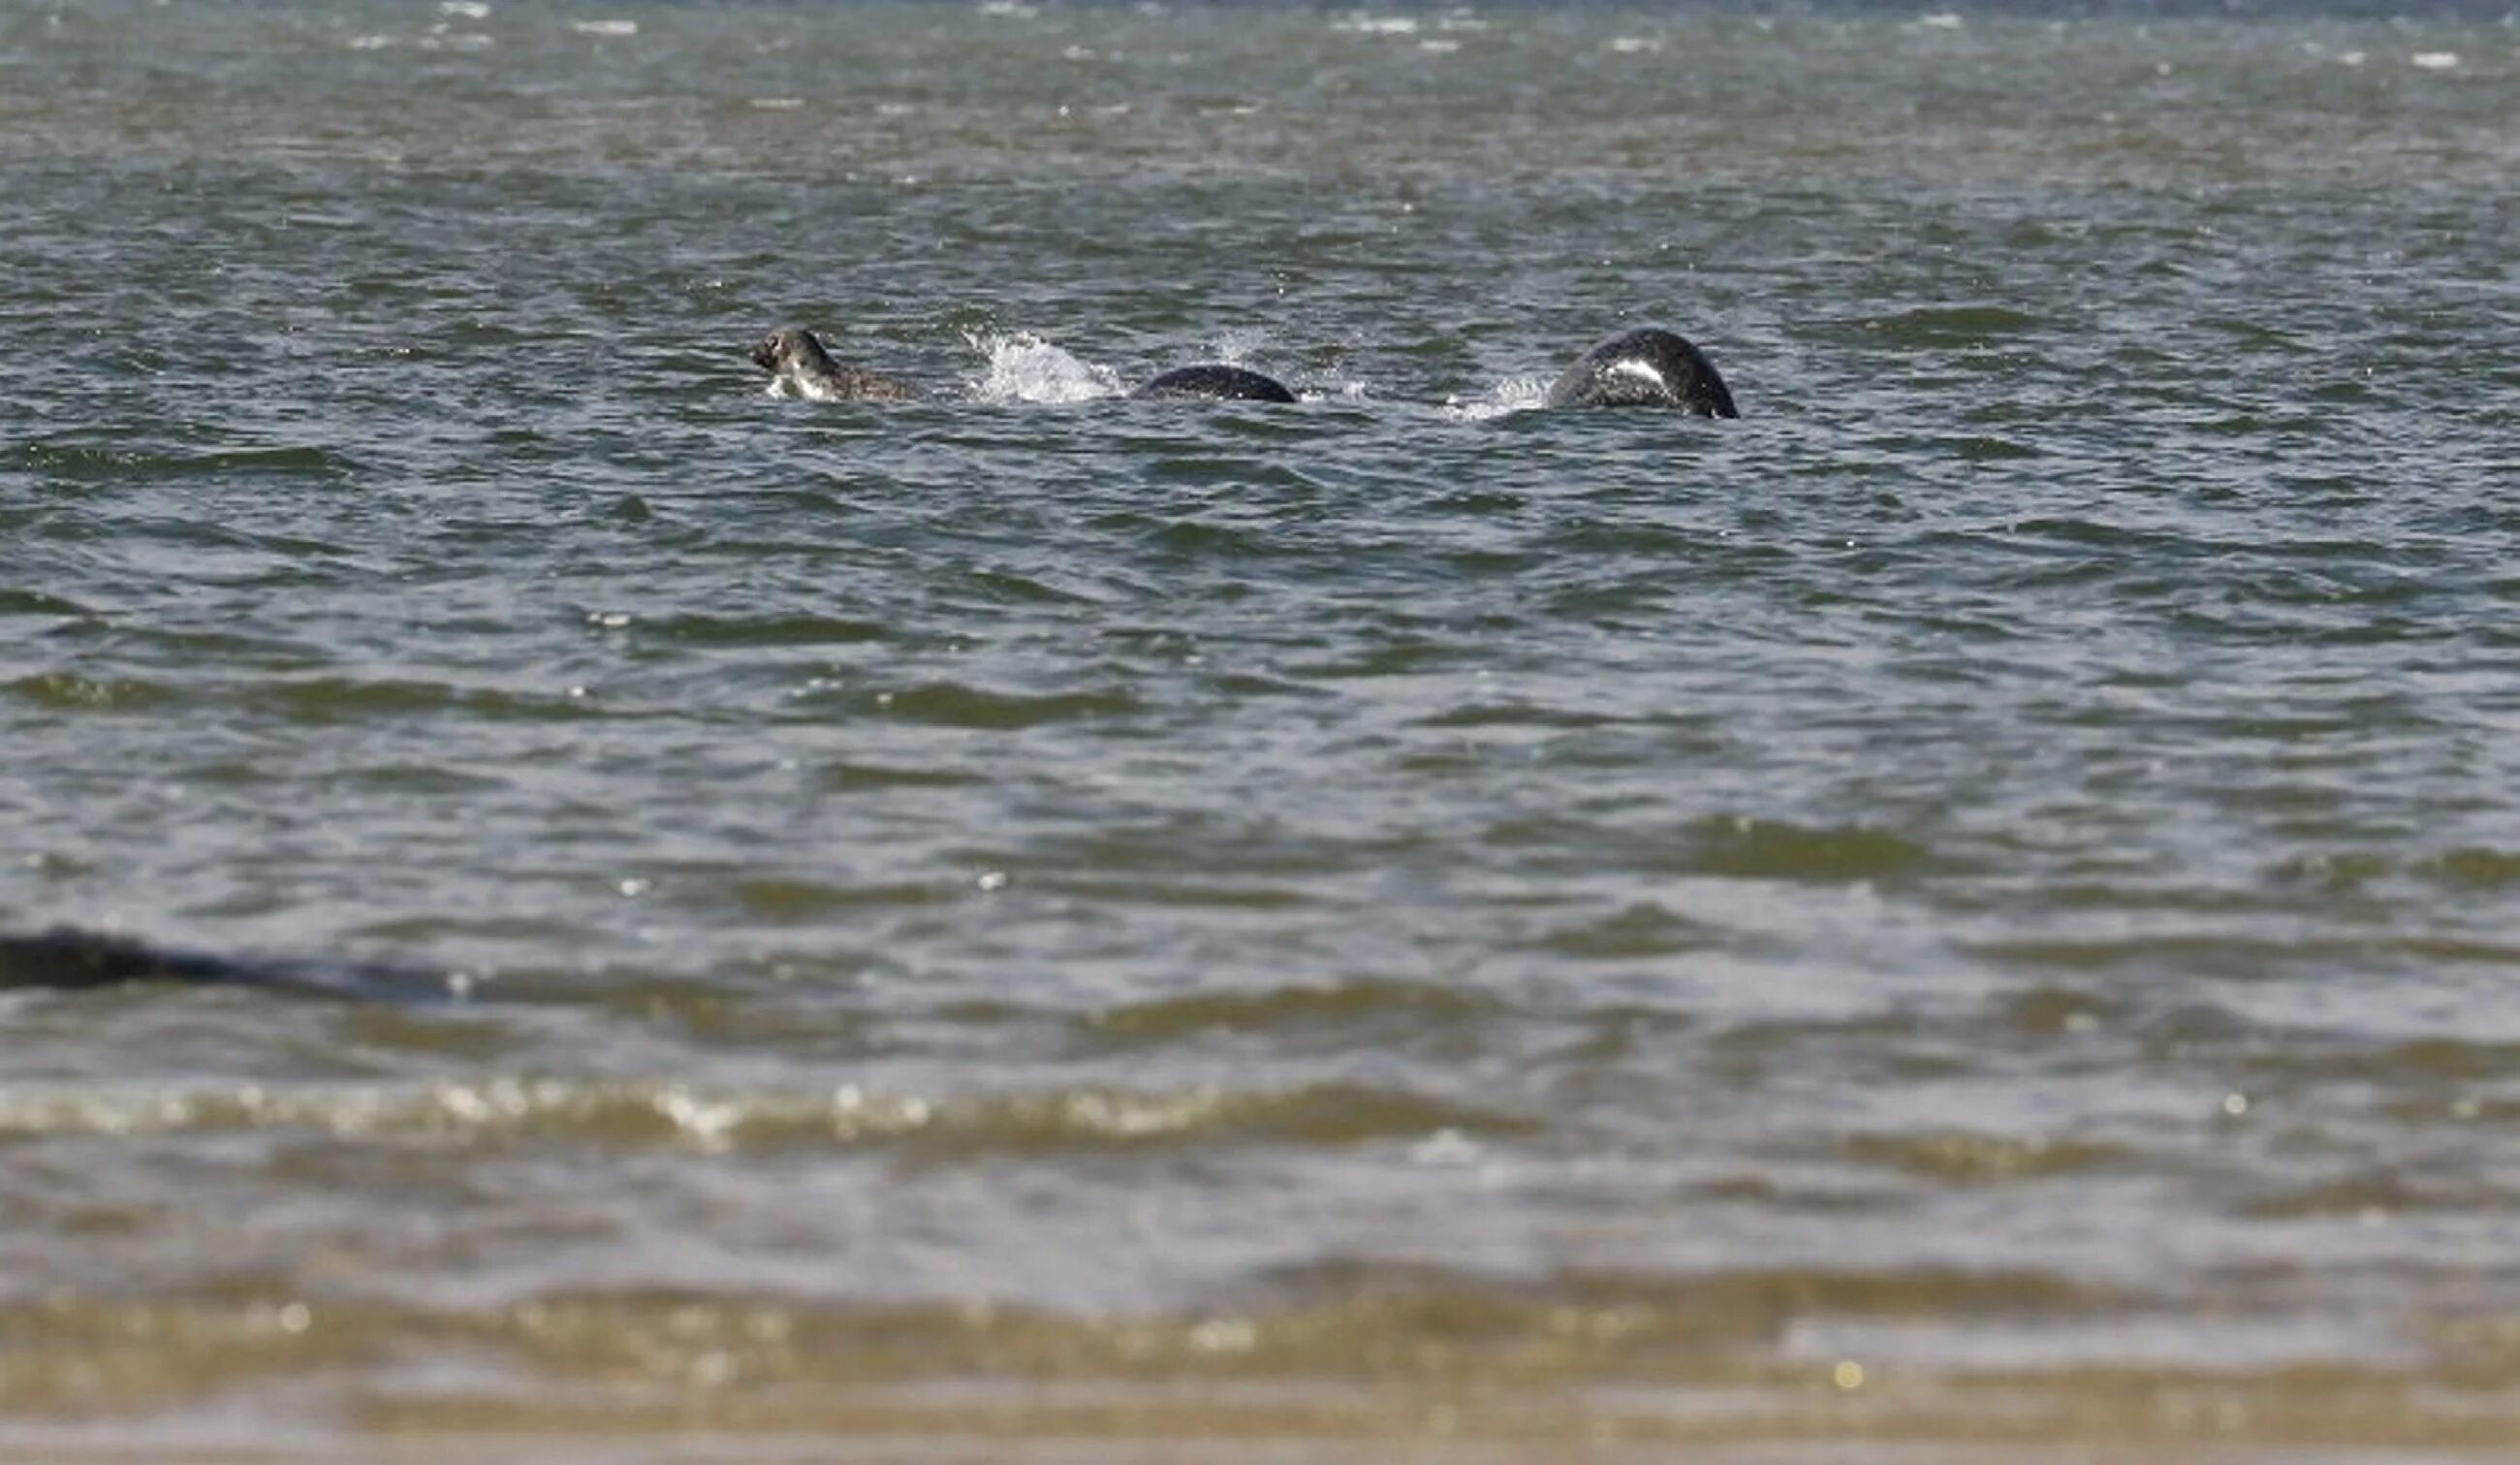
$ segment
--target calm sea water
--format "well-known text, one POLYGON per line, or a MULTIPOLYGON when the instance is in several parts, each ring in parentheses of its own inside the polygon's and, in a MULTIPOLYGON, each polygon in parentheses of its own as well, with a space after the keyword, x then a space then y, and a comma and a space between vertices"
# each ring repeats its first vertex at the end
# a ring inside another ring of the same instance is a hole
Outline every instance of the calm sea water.
POLYGON ((844 4, 4 3, 0 23, 0 930, 74 924, 213 952, 387 962, 452 976, 440 1004, 159 986, 0 994, 0 1449, 354 1453, 487 1431, 614 1459, 674 1434, 752 1458, 843 1432, 871 1458, 1443 1458, 1829 1445, 1822 1458, 2502 1458, 2520 1431, 2520 32, 2498 6, 2255 13, 844 4), (1728 375, 1741 421, 1539 410, 1546 380, 1594 339, 1637 323, 1687 332, 1728 375), (788 322, 933 393, 906 408, 774 399, 742 346, 788 322), (1128 383, 1199 359, 1240 360, 1295 385, 1300 406, 1130 403, 1128 383))

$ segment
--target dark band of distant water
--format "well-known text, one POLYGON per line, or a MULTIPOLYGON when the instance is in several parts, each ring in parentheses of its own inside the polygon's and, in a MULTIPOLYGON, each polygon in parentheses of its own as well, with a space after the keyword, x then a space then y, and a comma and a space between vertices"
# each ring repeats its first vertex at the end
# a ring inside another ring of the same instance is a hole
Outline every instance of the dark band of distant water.
POLYGON ((1825 1440, 2200 1459, 2482 1456, 2520 1437, 2520 34, 2496 7, 2207 15, 2091 10, 346 4, 0 6, 0 929, 112 928, 182 950, 458 973, 476 1001, 416 1006, 154 984, 0 995, 0 1448, 367 1449, 413 1431, 857 1433, 1047 1460, 1060 1438, 1221 1459, 1292 1439, 1329 1459, 1468 1440, 1503 1455, 1825 1440), (1549 377, 1593 340, 1637 323, 1683 330, 1722 366, 1742 420, 1534 410, 1549 377), (787 322, 931 392, 901 408, 773 399, 742 346, 787 322), (1129 403, 1127 385, 1198 359, 1238 360, 1294 385, 1299 405, 1129 403))

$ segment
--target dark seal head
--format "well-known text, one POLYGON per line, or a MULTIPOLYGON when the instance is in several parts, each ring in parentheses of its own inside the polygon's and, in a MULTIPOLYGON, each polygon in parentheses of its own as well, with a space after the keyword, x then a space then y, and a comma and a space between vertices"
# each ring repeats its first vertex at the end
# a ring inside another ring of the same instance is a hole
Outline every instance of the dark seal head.
POLYGON ((790 326, 768 334, 749 348, 750 359, 773 375, 774 389, 813 400, 907 401, 918 395, 908 385, 833 359, 811 330, 790 326))
POLYGON ((1549 388, 1548 406, 1657 406, 1714 418, 1738 418, 1733 400, 1712 362, 1695 345, 1672 332, 1649 328, 1630 331, 1601 342, 1575 362, 1549 388))
POLYGON ((1294 393, 1279 382, 1263 374, 1243 368, 1219 364, 1202 364, 1167 371, 1140 387, 1130 395, 1144 399, 1193 398, 1244 400, 1289 403, 1298 401, 1294 393))

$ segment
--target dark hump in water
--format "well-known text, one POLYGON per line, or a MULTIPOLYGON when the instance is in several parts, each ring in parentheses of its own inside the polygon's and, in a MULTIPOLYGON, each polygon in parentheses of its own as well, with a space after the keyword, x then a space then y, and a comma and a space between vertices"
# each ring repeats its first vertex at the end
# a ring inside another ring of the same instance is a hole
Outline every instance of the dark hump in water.
POLYGON ((62 926, 30 936, 0 934, 0 990, 22 988, 82 989, 148 984, 250 987, 333 997, 413 1002, 447 1001, 462 994, 465 984, 452 973, 362 962, 227 956, 156 947, 130 938, 62 926))
POLYGON ((919 393, 908 385, 833 358, 813 332, 800 327, 786 327, 767 334, 748 349, 750 359, 798 395, 823 400, 907 401, 915 399, 919 393))
POLYGON ((1238 367, 1219 364, 1202 364, 1171 370, 1156 377, 1130 393, 1135 398, 1194 398, 1249 400, 1289 403, 1299 400, 1287 388, 1264 374, 1238 367))
POLYGON ((1693 344, 1673 332, 1644 327, 1601 341, 1565 371, 1548 390, 1548 406, 1656 406, 1716 418, 1738 418, 1733 400, 1712 362, 1693 344))

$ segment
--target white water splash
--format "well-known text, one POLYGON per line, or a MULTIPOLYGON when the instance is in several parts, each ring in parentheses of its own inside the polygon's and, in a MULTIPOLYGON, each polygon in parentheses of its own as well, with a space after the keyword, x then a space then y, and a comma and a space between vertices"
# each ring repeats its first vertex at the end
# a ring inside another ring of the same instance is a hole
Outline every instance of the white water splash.
POLYGON ((1360 13, 1339 18, 1330 23, 1332 30, 1373 34, 1413 34, 1419 30, 1421 23, 1418 18, 1402 16, 1379 17, 1360 13))
POLYGON ((1125 389, 1112 370, 1086 362, 1063 348, 1024 332, 1008 335, 981 335, 968 338, 973 347, 987 357, 987 373, 972 386, 975 398, 985 402, 1068 403, 1121 395, 1125 389))
POLYGON ((1249 367, 1254 355, 1268 343, 1268 335, 1264 331, 1248 328, 1227 329, 1214 339, 1210 347, 1214 354, 1209 359, 1228 365, 1249 367))
POLYGON ((1462 422, 1481 422, 1542 406, 1546 400, 1549 383, 1542 378, 1516 377, 1504 379, 1476 397, 1449 397, 1442 410, 1446 417, 1462 422))

